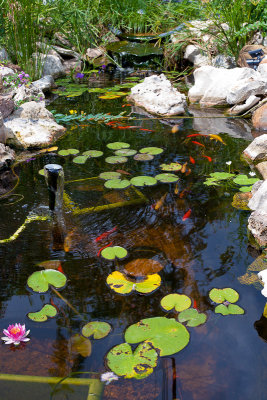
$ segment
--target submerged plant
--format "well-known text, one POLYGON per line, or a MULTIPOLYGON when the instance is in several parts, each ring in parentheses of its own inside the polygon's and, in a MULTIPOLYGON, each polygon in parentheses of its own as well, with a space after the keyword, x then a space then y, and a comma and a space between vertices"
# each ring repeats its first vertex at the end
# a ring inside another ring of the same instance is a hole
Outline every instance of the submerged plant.
POLYGON ((19 323, 14 324, 16 325, 9 325, 8 328, 3 330, 4 335, 7 335, 3 337, 0 338, 6 343, 4 344, 12 344, 16 345, 16 346, 20 344, 20 342, 26 342, 30 340, 30 338, 26 338, 30 332, 30 330, 26 331, 25 326, 26 325, 22 325, 19 323))

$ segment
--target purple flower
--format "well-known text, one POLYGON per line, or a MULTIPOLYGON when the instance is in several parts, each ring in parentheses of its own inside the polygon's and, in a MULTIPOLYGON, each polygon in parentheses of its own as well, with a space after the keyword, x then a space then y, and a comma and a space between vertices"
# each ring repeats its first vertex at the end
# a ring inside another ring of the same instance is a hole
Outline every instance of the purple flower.
POLYGON ((114 380, 118 380, 118 376, 112 372, 106 372, 101 375, 101 381, 106 383, 105 384, 107 385, 114 380))
POLYGON ((106 68, 106 65, 102 65, 101 68, 104 69, 106 68))
POLYGON ((78 72, 75 77, 75 78, 80 79, 81 79, 85 76, 83 75, 85 74, 81 73, 78 72))
POLYGON ((30 330, 29 329, 26 333, 25 326, 17 323, 14 325, 9 325, 8 328, 3 330, 4 335, 7 335, 3 337, 0 338, 6 343, 4 344, 10 344, 19 345, 21 341, 22 342, 25 342, 31 340, 25 336, 29 335, 30 330))

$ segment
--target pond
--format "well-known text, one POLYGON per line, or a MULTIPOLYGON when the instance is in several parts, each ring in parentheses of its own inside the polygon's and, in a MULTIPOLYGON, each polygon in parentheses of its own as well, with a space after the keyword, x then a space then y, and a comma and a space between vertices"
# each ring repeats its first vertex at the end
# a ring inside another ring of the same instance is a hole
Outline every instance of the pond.
MULTIPOLYGON (((92 121, 68 125, 66 135, 55 143, 59 150, 76 148, 80 154, 89 150, 100 150, 104 155, 88 159, 82 164, 72 162, 77 155, 59 156, 55 150, 30 158, 14 167, 20 182, 11 197, 1 199, 0 216, 0 239, 10 238, 31 213, 48 213, 48 191, 44 177, 37 172, 47 164, 55 163, 63 166, 65 177, 65 190, 62 213, 56 211, 53 219, 29 223, 15 240, 0 244, 0 308, 1 330, 16 322, 24 323, 30 331, 30 341, 17 346, 1 344, 0 349, 0 374, 52 377, 64 377, 76 371, 89 374, 72 374, 72 378, 99 379, 101 373, 113 370, 121 378, 104 386, 103 399, 184 400, 263 399, 267 390, 264 327, 259 323, 266 301, 254 285, 244 285, 243 276, 258 254, 250 245, 247 235, 247 222, 249 211, 232 207, 233 196, 241 187, 230 179, 217 181, 217 186, 204 184, 210 173, 221 172, 249 175, 250 169, 239 157, 252 138, 246 120, 225 118, 219 110, 202 112, 198 108, 192 109, 189 118, 151 118, 142 110, 128 104, 125 96, 103 99, 101 94, 86 90, 79 97, 58 96, 49 107, 59 113, 107 113, 134 117, 106 124, 92 121), (174 182, 162 183, 159 177, 156 185, 144 186, 138 181, 123 189, 112 189, 98 175, 108 171, 120 173, 124 182, 138 176, 153 177, 163 173, 177 174, 174 182), (63 288, 35 291, 27 285, 28 278, 36 271, 41 271, 45 268, 58 270, 68 278, 63 288), (148 160, 136 160, 135 153, 119 164, 111 164, 105 159, 114 155, 113 142, 127 143, 119 147, 136 150, 151 147, 160 149, 148 160), (45 304, 52 305, 58 315, 43 322, 34 322, 28 314, 41 310, 45 304), (237 315, 223 315, 214 311, 222 301, 226 310, 234 303, 240 307, 237 315), (214 288, 232 288, 231 296, 220 293, 221 301, 208 293, 214 288), (81 339, 82 328, 91 321, 106 322, 100 326, 90 325, 89 339, 81 339), (163 168, 174 162, 171 172, 163 168), (170 293, 181 296, 166 298, 170 293), (190 307, 189 317, 184 311, 190 307)), ((49 399, 55 381, 48 381, 48 389, 35 382, 6 381, 2 376, 0 380, 1 399, 10 400, 16 395, 23 399, 49 399)), ((88 388, 77 385, 59 385, 52 399, 89 399, 88 388)), ((98 81, 90 81, 90 87, 110 87, 132 81, 122 77, 111 79, 105 73, 98 81)))

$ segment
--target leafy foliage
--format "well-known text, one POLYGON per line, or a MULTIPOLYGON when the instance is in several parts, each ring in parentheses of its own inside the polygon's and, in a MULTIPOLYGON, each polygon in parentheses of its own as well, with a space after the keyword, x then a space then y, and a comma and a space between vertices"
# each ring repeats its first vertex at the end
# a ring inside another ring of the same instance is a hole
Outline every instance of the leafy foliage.
POLYGON ((83 326, 82 331, 83 336, 87 337, 93 336, 94 339, 101 339, 105 337, 109 334, 111 330, 111 326, 108 323, 100 321, 92 321, 83 326))
POLYGON ((40 293, 42 293, 46 292, 49 288, 49 284, 50 285, 56 288, 61 288, 65 285, 67 280, 66 276, 62 273, 56 270, 50 269, 46 269, 46 270, 34 272, 28 279, 27 282, 28 286, 34 291, 40 293))
POLYGON ((114 272, 110 274, 107 278, 107 284, 116 292, 122 294, 129 294, 132 290, 136 290, 137 292, 144 293, 151 293, 159 287, 161 283, 161 277, 157 274, 153 274, 145 276, 147 277, 142 281, 134 282, 130 280, 122 273, 118 271, 114 271, 114 272))
POLYGON ((207 318, 207 316, 203 313, 199 313, 196 309, 192 308, 187 308, 189 309, 182 311, 183 312, 179 313, 178 318, 179 322, 184 323, 182 322, 187 322, 187 326, 191 327, 195 327, 205 323, 207 318))
POLYGON ((191 299, 188 296, 175 293, 174 294, 170 294, 163 297, 161 301, 161 305, 165 310, 169 311, 173 309, 174 307, 177 312, 179 312, 185 310, 190 307, 191 303, 191 299))
POLYGON ((56 316, 57 312, 56 308, 53 306, 49 304, 45 304, 40 311, 36 312, 31 312, 27 314, 28 318, 36 322, 42 322, 47 321, 48 317, 50 317, 51 318, 56 316))

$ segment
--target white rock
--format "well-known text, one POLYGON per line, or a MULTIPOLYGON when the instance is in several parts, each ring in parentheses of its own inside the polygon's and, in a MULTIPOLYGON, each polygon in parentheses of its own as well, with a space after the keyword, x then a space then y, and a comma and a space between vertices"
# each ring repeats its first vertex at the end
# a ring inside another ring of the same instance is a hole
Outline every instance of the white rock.
POLYGON ((57 138, 65 132, 66 128, 56 123, 52 115, 45 107, 45 102, 28 102, 21 105, 10 117, 6 119, 4 124, 6 129, 7 144, 12 144, 20 148, 38 148, 45 147, 53 142, 57 138))
POLYGON ((206 65, 208 65, 211 63, 211 59, 208 57, 206 52, 202 52, 204 51, 199 47, 194 45, 188 45, 185 50, 184 57, 186 59, 187 59, 195 65, 193 66, 198 66, 198 67, 206 65))
POLYGON ((263 63, 259 65, 257 71, 261 76, 261 79, 265 81, 267 81, 267 63, 263 63))
POLYGON ((5 67, 0 67, 0 75, 2 75, 2 77, 8 77, 6 76, 14 75, 15 73, 11 68, 5 67))
POLYGON ((80 59, 81 58, 79 54, 75 51, 71 49, 67 49, 54 45, 50 46, 59 54, 64 58, 64 56, 71 57, 76 59, 80 59))
POLYGON ((45 92, 50 90, 54 85, 54 80, 52 75, 47 75, 42 78, 33 82, 32 81, 32 86, 36 87, 37 88, 41 91, 45 92))
POLYGON ((229 104, 237 104, 242 102, 246 100, 249 96, 254 95, 264 95, 267 91, 267 80, 266 82, 262 80, 255 80, 251 78, 246 78, 248 79, 242 79, 238 80, 236 84, 233 85, 229 88, 228 93, 226 97, 226 102, 229 104))
POLYGON ((20 87, 15 89, 15 95, 13 99, 15 102, 36 101, 41 101, 38 99, 44 100, 45 96, 43 92, 37 87, 32 85, 23 85, 20 87))
POLYGON ((244 156, 250 160, 253 161, 267 160, 267 134, 263 134, 255 138, 251 144, 243 151, 244 156))
POLYGON ((10 149, 9 147, 4 145, 5 144, 0 143, 0 170, 4 168, 9 167, 15 159, 15 154, 14 150, 10 149))
POLYGON ((186 97, 173 87, 170 81, 166 78, 164 74, 158 75, 153 75, 144 79, 142 83, 138 84, 131 89, 131 93, 129 98, 135 102, 135 104, 144 108, 149 112, 156 114, 168 116, 182 114, 185 112, 186 102, 186 97))
POLYGON ((230 56, 226 56, 222 54, 218 54, 216 57, 212 58, 212 66, 213 66, 217 68, 224 68, 229 69, 234 68, 237 66, 235 60, 235 58, 230 56))
POLYGON ((248 203, 248 207, 252 210, 263 210, 261 211, 267 210, 267 181, 264 181, 259 187, 257 191, 255 192, 251 198, 248 203))
POLYGON ((237 115, 244 112, 248 110, 258 103, 260 100, 260 98, 253 95, 251 95, 246 101, 244 104, 238 105, 235 106, 230 109, 229 112, 231 114, 237 115))
POLYGON ((33 57, 37 65, 36 64, 36 69, 42 69, 42 77, 46 76, 47 75, 52 75, 54 79, 65 75, 65 71, 61 60, 57 55, 48 54, 48 55, 38 53, 38 55, 34 52, 33 57))
POLYGON ((1 47, 0 50, 0 60, 8 60, 10 59, 8 54, 5 48, 3 47, 1 47))
POLYGON ((258 278, 262 280, 264 285, 264 287, 261 292, 263 296, 267 297, 267 269, 263 270, 258 273, 258 278))
POLYGON ((267 244, 267 212, 260 210, 255 210, 257 211, 253 211, 248 220, 248 228, 260 246, 266 246, 267 244))
POLYGON ((86 51, 86 56, 89 58, 97 58, 103 55, 104 55, 104 51, 100 48, 88 48, 86 51))

